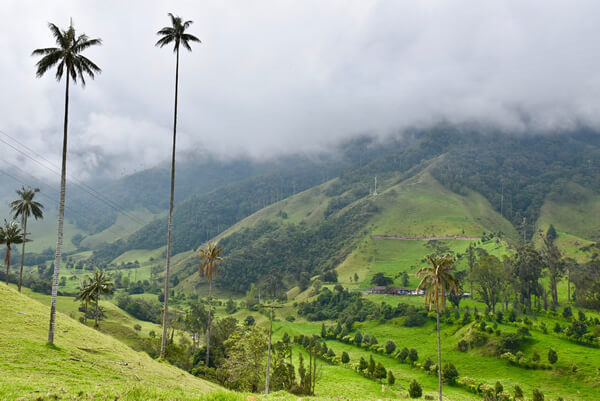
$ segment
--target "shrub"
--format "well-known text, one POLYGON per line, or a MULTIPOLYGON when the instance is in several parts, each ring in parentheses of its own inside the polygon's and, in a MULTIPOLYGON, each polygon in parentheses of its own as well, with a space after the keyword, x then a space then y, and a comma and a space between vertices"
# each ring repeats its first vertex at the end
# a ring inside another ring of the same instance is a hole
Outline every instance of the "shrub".
POLYGON ((378 362, 376 366, 373 374, 376 379, 385 379, 387 376, 387 372, 385 368, 381 362, 378 362))
POLYGON ((523 337, 530 336, 531 336, 530 332, 528 328, 524 326, 520 327, 519 328, 517 331, 517 334, 523 337))
POLYGON ((134 330, 138 332, 141 331, 142 328, 140 324, 135 324, 134 326, 134 330))
POLYGON ((553 331, 556 333, 561 333, 563 329, 562 329, 561 325, 557 322, 556 321, 553 331))
POLYGON ((517 383, 514 387, 514 399, 517 400, 522 400, 524 396, 521 388, 517 383))
POLYGON ((423 366, 423 367, 428 373, 431 369, 431 368, 434 364, 434 363, 431 358, 428 357, 425 362, 423 366))
POLYGON ((388 384, 393 385, 395 382, 395 378, 392 371, 390 370, 388 370, 387 375, 388 384))
POLYGON ((341 362, 345 364, 349 362, 350 360, 348 353, 344 351, 342 354, 341 358, 341 362))
POLYGON ((417 350, 413 348, 413 349, 410 350, 409 353, 408 357, 412 364, 418 360, 418 354, 417 350))
POLYGON ((468 350, 468 343, 464 339, 460 341, 459 341, 457 346, 459 351, 463 352, 467 352, 468 350))
POLYGON ((540 360, 540 355, 536 352, 534 352, 532 356, 532 361, 537 362, 541 361, 540 360))
POLYGON ((396 345, 394 341, 390 340, 388 340, 385 345, 385 351, 387 354, 391 354, 396 349, 396 345))
POLYGON ((564 307, 562 314, 563 317, 568 319, 568 318, 572 317, 573 313, 571 307, 569 306, 565 306, 567 307, 564 307))
POLYGON ((399 359, 401 361, 405 361, 408 356, 409 352, 408 348, 404 347, 398 354, 397 359, 399 359))
POLYGON ((368 364, 366 360, 365 360, 362 356, 359 362, 359 369, 360 371, 364 371, 368 366, 368 364))
POLYGON ((503 392, 504 389, 502 384, 498 381, 495 383, 494 390, 495 388, 495 393, 498 394, 502 392, 503 392))
POLYGON ((455 384, 457 379, 459 375, 459 373, 456 368, 452 363, 446 363, 443 368, 442 371, 442 376, 445 382, 451 385, 455 384))
POLYGON ((353 339, 355 344, 359 346, 361 345, 362 341, 363 338, 361 333, 360 330, 356 330, 358 331, 355 334, 354 339, 353 339))
POLYGON ((413 379, 410 383, 409 388, 409 396, 412 398, 420 398, 422 395, 422 389, 421 385, 417 381, 413 379))
POLYGON ((533 392, 533 401, 544 401, 544 394, 538 389, 534 389, 533 392))
POLYGON ((549 364, 553 364, 557 362, 558 358, 557 352, 551 348, 548 352, 548 361, 551 363, 549 364))

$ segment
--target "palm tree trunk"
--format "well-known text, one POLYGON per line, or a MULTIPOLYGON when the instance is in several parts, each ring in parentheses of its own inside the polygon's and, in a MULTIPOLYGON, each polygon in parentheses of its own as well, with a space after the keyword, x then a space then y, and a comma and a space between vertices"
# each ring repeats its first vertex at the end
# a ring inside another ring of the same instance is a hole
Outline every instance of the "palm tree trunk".
POLYGON ((6 263, 6 284, 8 287, 9 283, 9 277, 10 259, 10 251, 11 253, 10 245, 7 245, 6 255, 5 259, 6 263))
POLYGON ((178 85, 179 48, 177 48, 176 65, 175 99, 173 133, 172 155, 171 176, 169 214, 166 258, 165 289, 164 294, 163 330, 161 348, 160 357, 164 359, 166 355, 168 316, 168 308, 169 286, 171 247, 171 243, 173 219, 174 195, 175 171, 176 141, 177 113, 178 85))
POLYGON ((22 218, 23 234, 23 238, 22 249, 20 265, 20 270, 18 287, 18 291, 21 293, 24 262, 25 245, 26 241, 26 237, 27 231, 26 233, 27 225, 27 219, 25 214, 24 213, 22 218))
POLYGON ((211 320, 212 298, 211 299, 212 287, 212 280, 209 280, 209 299, 208 297, 209 304, 208 315, 207 336, 207 345, 206 360, 206 364, 207 368, 209 366, 210 344, 210 336, 211 320))
POLYGON ((98 319, 99 303, 99 294, 97 294, 96 299, 95 317, 95 323, 94 327, 97 328, 99 327, 98 323, 98 319))
POLYGON ((69 94, 69 77, 67 73, 66 80, 65 105, 63 142, 62 157, 61 176, 59 208, 58 222, 57 243, 55 257, 51 296, 50 319, 48 337, 48 344, 54 344, 56 306, 58 283, 61 261, 62 252, 63 234, 65 200, 66 178, 67 137, 68 116, 69 94))
POLYGON ((270 316, 270 325, 269 334, 268 351, 267 366, 266 381, 266 385, 265 394, 269 395, 270 374, 271 352, 272 330, 273 313, 273 309, 271 307, 270 316))
POLYGON ((87 317, 88 311, 89 299, 86 299, 85 308, 85 310, 84 321, 87 326, 87 317))
MULTIPOLYGON (((439 397, 439 401, 442 401, 442 378, 441 355, 441 349, 440 326, 440 317, 439 300, 440 299, 436 298, 436 307, 437 329, 437 334, 438 356, 438 375, 439 397)), ((438 295, 436 292, 436 296, 438 295)))

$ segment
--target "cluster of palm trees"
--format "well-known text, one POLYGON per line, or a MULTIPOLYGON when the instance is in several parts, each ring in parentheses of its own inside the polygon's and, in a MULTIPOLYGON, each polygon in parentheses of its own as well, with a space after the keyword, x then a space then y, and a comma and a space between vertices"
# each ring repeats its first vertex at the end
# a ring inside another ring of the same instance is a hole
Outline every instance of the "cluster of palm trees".
MULTIPOLYGON (((78 79, 84 87, 86 77, 93 78, 102 71, 95 63, 81 53, 90 47, 103 44, 101 39, 91 39, 85 34, 77 35, 72 21, 67 29, 61 29, 52 23, 48 24, 57 46, 33 50, 32 56, 43 56, 37 63, 37 77, 43 77, 47 71, 56 66, 55 78, 60 82, 65 75, 65 99, 61 175, 60 194, 58 216, 57 244, 56 249, 53 276, 48 343, 53 345, 54 339, 57 290, 62 255, 66 178, 67 137, 68 127, 69 97, 69 89, 71 80, 76 84, 78 79)), ((165 342, 168 318, 169 277, 170 271, 171 243, 174 199, 175 163, 177 116, 177 107, 179 72, 179 55, 180 45, 191 52, 190 42, 201 42, 198 38, 186 32, 193 21, 185 21, 170 13, 171 25, 162 29, 156 33, 162 37, 155 43, 159 48, 173 43, 173 50, 176 55, 175 78, 175 100, 173 130, 173 138, 171 172, 171 184, 167 244, 165 289, 163 323, 163 342, 161 348, 161 356, 165 356, 166 346, 165 342)))
POLYGON ((102 294, 109 294, 113 292, 113 285, 103 271, 95 270, 92 275, 87 277, 80 283, 80 287, 77 295, 74 301, 80 301, 84 303, 85 307, 84 323, 87 323, 88 311, 89 303, 93 301, 95 305, 94 317, 95 321, 94 327, 96 328, 100 327, 98 322, 100 317, 99 301, 102 294))
POLYGON ((13 245, 22 244, 18 289, 21 293, 23 274, 25 248, 25 244, 29 241, 27 238, 27 227, 28 217, 33 216, 36 220, 43 217, 43 205, 34 200, 35 195, 40 189, 36 189, 22 187, 21 189, 16 191, 19 196, 19 198, 11 202, 10 206, 13 220, 8 221, 5 219, 3 224, 0 228, 0 244, 6 245, 6 250, 4 260, 6 267, 6 284, 9 285, 9 276, 12 250, 13 245), (16 221, 20 216, 21 224, 16 221))

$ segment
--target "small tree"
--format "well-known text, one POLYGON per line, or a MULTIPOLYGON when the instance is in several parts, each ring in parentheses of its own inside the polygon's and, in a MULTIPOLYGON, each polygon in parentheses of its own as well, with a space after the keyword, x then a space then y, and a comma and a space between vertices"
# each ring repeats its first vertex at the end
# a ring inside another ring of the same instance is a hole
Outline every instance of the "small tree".
POLYGON ((554 364, 557 362, 558 358, 557 352, 553 349, 551 347, 548 352, 548 360, 550 364, 554 364))
POLYGON ((354 337, 354 343, 359 346, 361 345, 362 341, 363 338, 361 333, 360 330, 357 330, 354 337))
POLYGON ((348 353, 344 351, 342 354, 341 358, 341 362, 345 364, 349 362, 350 360, 348 353))
POLYGON ((397 359, 401 360, 399 361, 405 361, 408 356, 409 352, 408 348, 404 347, 399 353, 397 359))
POLYGON ((326 338, 327 336, 326 328, 324 323, 322 323, 321 330, 321 336, 322 338, 326 338))
POLYGON ((495 393, 497 394, 501 393, 504 389, 502 384, 498 381, 495 384, 495 393))
POLYGON ((455 384, 459 374, 455 366, 451 363, 446 363, 443 368, 442 371, 442 376, 445 382, 451 385, 455 384))
POLYGON ((538 389, 534 389, 533 392, 533 401, 544 401, 544 394, 538 389))
POLYGON ((522 400, 524 396, 521 388, 519 385, 515 385, 514 388, 514 396, 515 400, 522 400))
POLYGON ((359 363, 359 370, 361 371, 365 371, 363 370, 367 369, 368 365, 367 361, 362 357, 361 356, 359 363))
POLYGON ((386 378, 387 376, 387 372, 385 368, 381 362, 378 362, 375 368, 374 375, 375 378, 381 380, 386 378))
POLYGON ((372 356, 370 356, 369 365, 368 363, 367 371, 369 375, 369 376, 373 377, 375 372, 376 365, 374 360, 373 360, 372 356))
POLYGON ((409 353, 408 357, 412 365, 413 364, 418 360, 418 354, 417 350, 413 348, 413 349, 410 350, 409 353))
POLYGON ((395 382, 395 378, 392 371, 390 370, 387 371, 387 376, 388 384, 393 385, 395 382))
POLYGON ((410 383, 409 388, 409 394, 410 398, 420 398, 422 395, 422 389, 421 385, 417 381, 413 379, 410 383))
POLYGON ((391 354, 396 349, 396 345, 394 341, 390 340, 388 340, 385 345, 385 350, 387 354, 391 354))
POLYGON ((429 372, 431 368, 434 364, 433 360, 432 359, 428 357, 424 363, 423 367, 424 367, 425 370, 429 372))

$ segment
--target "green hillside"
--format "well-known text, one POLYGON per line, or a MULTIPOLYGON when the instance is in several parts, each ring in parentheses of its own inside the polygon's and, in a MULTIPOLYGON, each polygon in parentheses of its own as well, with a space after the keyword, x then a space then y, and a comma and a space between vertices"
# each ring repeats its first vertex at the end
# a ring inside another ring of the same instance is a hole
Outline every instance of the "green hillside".
POLYGON ((145 354, 136 352, 117 340, 85 326, 61 313, 57 314, 57 329, 54 348, 46 345, 48 308, 37 302, 6 287, 0 287, 0 348, 2 352, 2 361, 0 365, 0 399, 78 399, 122 399, 126 400, 157 399, 200 400, 210 392, 219 391, 218 386, 196 378, 178 369, 153 360, 145 354))

